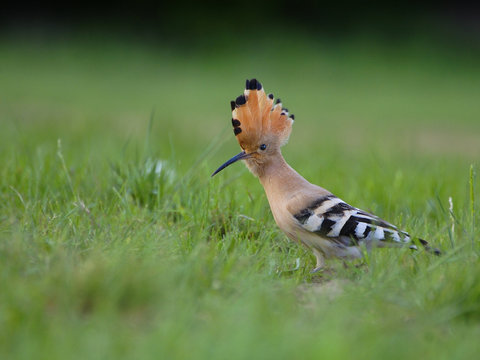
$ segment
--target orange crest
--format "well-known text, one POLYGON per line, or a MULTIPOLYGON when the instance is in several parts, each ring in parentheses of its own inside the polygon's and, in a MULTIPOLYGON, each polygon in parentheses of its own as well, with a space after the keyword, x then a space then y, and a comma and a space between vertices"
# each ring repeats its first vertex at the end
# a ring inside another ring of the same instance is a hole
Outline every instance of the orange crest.
POLYGON ((246 81, 246 88, 243 95, 239 96, 236 100, 231 102, 232 112, 232 124, 234 128, 234 132, 241 147, 248 150, 257 148, 266 137, 277 142, 278 146, 283 146, 288 140, 294 120, 294 115, 289 115, 288 109, 283 108, 279 98, 274 105, 273 94, 266 95, 261 83, 255 79, 246 81))

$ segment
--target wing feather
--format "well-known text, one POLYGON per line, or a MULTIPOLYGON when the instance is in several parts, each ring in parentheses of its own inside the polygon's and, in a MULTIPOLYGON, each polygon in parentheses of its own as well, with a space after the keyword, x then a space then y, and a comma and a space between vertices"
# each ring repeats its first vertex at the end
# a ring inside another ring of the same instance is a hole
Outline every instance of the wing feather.
POLYGON ((299 225, 302 229, 346 246, 355 246, 362 243, 375 242, 396 244, 410 242, 410 237, 408 233, 401 231, 395 226, 374 215, 368 213, 352 206, 335 196, 330 194, 317 199, 310 204, 293 215, 299 225))

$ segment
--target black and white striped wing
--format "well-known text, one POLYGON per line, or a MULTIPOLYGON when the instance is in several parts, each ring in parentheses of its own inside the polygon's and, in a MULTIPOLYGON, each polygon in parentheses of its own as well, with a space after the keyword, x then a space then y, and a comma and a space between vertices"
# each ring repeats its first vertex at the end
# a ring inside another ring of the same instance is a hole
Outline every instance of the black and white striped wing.
MULTIPOLYGON (((403 244, 411 241, 408 233, 398 230, 398 228, 374 215, 365 212, 346 203, 342 200, 333 195, 328 195, 318 199, 308 206, 294 215, 298 223, 303 229, 346 246, 355 246, 362 243, 379 242, 403 244)), ((417 249, 415 245, 411 245, 410 247, 417 249)))

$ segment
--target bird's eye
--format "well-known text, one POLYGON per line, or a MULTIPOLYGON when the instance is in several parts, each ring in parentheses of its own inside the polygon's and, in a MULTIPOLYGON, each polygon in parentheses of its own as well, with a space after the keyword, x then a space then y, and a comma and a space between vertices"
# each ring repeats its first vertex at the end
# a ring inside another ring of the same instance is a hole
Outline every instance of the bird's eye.
POLYGON ((263 151, 264 150, 268 147, 267 146, 266 144, 261 144, 259 148, 259 149, 263 151))

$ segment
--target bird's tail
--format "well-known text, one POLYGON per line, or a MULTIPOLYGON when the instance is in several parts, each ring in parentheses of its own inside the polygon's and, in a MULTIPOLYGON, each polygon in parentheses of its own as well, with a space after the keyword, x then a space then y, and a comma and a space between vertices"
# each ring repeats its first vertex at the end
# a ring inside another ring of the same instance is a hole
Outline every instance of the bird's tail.
MULTIPOLYGON (((418 243, 428 252, 438 256, 443 254, 442 253, 438 248, 435 248, 431 247, 427 241, 423 239, 419 238, 417 239, 418 243)), ((418 250, 418 248, 416 245, 411 245, 409 249, 418 250)))

